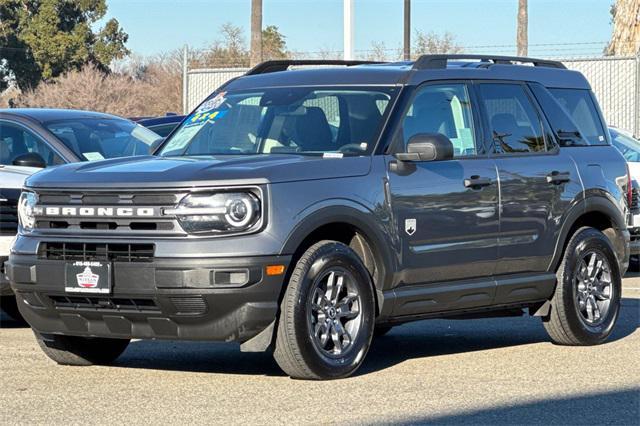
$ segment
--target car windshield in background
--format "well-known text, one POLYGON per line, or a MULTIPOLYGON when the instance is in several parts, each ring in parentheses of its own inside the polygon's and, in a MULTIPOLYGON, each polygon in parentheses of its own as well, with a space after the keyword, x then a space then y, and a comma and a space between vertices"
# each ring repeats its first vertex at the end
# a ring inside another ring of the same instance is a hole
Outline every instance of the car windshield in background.
POLYGON ((157 134, 141 126, 126 120, 103 118, 76 118, 45 123, 45 126, 81 159, 91 161, 128 156, 147 155, 152 143, 160 138, 157 134))
POLYGON ((172 135, 160 152, 160 156, 226 155, 285 153, 362 155, 372 151, 383 117, 386 113, 395 89, 390 89, 301 88, 292 88, 273 88, 248 92, 221 92, 211 97, 192 113, 172 135))
POLYGON ((612 138, 612 142, 615 147, 622 153, 626 161, 631 162, 640 162, 640 141, 635 139, 620 132, 616 130, 610 129, 610 133, 612 138))

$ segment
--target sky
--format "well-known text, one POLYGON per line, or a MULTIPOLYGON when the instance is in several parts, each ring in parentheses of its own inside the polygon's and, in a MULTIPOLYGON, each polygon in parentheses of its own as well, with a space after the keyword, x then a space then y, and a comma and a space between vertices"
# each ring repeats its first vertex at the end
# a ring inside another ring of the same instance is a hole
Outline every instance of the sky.
MULTIPOLYGON (((219 38, 218 30, 222 24, 229 22, 245 29, 245 40, 249 41, 250 6, 251 0, 107 0, 108 11, 106 19, 115 17, 129 35, 128 47, 136 54, 151 55, 188 45, 195 48, 205 48, 219 38)), ((412 31, 443 33, 447 31, 453 34, 458 44, 475 53, 515 54, 517 0, 412 0, 412 31)), ((614 0, 529 0, 529 56, 598 56, 611 34, 609 7, 614 0)), ((275 24, 286 37, 288 49, 296 52, 342 51, 343 0, 263 0, 263 27, 275 24)), ((370 49, 372 42, 384 41, 387 48, 395 49, 401 46, 402 38, 403 0, 355 0, 355 44, 356 56, 370 49)))

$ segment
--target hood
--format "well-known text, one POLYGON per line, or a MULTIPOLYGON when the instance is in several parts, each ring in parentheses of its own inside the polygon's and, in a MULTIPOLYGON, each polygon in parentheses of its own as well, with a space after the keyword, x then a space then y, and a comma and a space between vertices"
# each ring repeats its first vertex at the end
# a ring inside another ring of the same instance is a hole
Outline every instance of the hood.
POLYGON ((23 186, 26 178, 35 173, 43 169, 29 167, 0 165, 0 181, 3 189, 21 189, 23 186))
POLYGON ((355 157, 331 158, 285 154, 197 157, 157 157, 153 156, 120 158, 94 162, 74 163, 44 170, 28 179, 25 185, 36 188, 144 188, 237 185, 275 183, 291 181, 326 179, 359 176, 368 174, 371 163, 371 156, 355 157))

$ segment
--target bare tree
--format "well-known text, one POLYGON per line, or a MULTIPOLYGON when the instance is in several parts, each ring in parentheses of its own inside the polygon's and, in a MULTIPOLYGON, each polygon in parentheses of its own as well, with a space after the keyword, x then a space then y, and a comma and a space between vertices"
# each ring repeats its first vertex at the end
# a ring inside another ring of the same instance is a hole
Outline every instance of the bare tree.
POLYGON ((263 61, 262 42, 262 0, 252 0, 251 5, 251 35, 250 58, 250 65, 254 66, 263 61))
POLYGON ((412 51, 412 56, 416 58, 424 54, 449 53, 459 53, 463 51, 463 47, 457 43, 453 34, 446 32, 444 34, 440 35, 434 32, 424 33, 418 30, 415 31, 414 43, 412 51))
POLYGON ((373 61, 388 61, 388 50, 384 41, 374 41, 371 43, 371 47, 367 55, 366 59, 373 61))
POLYGON ((517 56, 528 56, 528 3, 527 5, 528 0, 519 0, 518 3, 517 30, 517 56))

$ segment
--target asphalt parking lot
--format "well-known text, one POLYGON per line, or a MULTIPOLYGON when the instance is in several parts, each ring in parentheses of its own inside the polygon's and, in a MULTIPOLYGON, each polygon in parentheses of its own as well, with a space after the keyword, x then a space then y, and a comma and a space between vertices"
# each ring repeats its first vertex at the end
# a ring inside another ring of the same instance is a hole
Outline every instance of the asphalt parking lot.
POLYGON ((640 424, 640 276, 624 279, 622 312, 614 334, 607 344, 596 347, 559 347, 550 343, 538 319, 530 317, 463 321, 432 320, 403 325, 375 342, 362 369, 353 378, 328 382, 306 382, 292 380, 282 375, 270 355, 241 353, 235 345, 224 344, 135 341, 112 367, 64 367, 56 365, 41 353, 29 329, 20 327, 3 317, 0 332, 0 423, 96 424, 217 423, 343 423, 534 424, 640 424))

